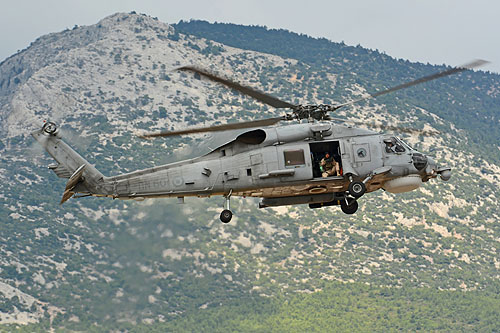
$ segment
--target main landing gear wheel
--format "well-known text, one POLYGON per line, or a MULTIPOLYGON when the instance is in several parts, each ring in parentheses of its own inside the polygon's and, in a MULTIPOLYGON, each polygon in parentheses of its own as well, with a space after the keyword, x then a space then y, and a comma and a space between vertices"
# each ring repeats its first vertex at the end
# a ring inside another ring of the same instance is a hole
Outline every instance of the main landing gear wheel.
POLYGON ((224 223, 229 223, 232 218, 232 214, 233 215, 231 211, 227 209, 225 209, 221 212, 220 216, 220 220, 224 223))
POLYGON ((349 215, 353 214, 357 211, 358 207, 358 203, 355 199, 349 198, 345 198, 347 199, 341 200, 341 209, 345 214, 349 214, 349 215))
POLYGON ((366 187, 364 183, 359 181, 354 181, 350 183, 348 189, 349 194, 353 196, 354 198, 358 198, 362 196, 366 191, 366 187))

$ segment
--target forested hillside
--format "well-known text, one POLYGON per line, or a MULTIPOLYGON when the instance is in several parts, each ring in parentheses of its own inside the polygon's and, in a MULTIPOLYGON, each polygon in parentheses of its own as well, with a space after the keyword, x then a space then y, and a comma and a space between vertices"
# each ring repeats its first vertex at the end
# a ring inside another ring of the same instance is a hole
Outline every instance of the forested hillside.
POLYGON ((255 198, 233 198, 234 219, 227 226, 218 221, 223 198, 187 198, 183 206, 168 198, 140 202, 93 198, 72 199, 60 207, 59 203, 66 182, 46 167, 53 162, 28 134, 49 119, 58 123, 67 142, 107 176, 199 155, 221 144, 215 134, 146 141, 135 136, 141 130, 175 129, 276 116, 279 112, 210 82, 175 70, 182 65, 195 65, 295 103, 343 102, 444 68, 394 59, 378 52, 317 39, 285 31, 194 21, 170 26, 146 15, 117 13, 91 25, 44 36, 0 64, 0 330, 46 331, 51 328, 80 331, 324 331, 334 327, 341 331, 433 331, 500 331, 500 221, 499 105, 500 75, 469 71, 340 110, 338 116, 370 123, 440 130, 440 136, 428 137, 399 133, 409 143, 454 170, 448 183, 431 181, 415 191, 397 195, 380 191, 363 196, 357 215, 346 216, 336 206, 312 210, 305 205, 259 210, 255 198))

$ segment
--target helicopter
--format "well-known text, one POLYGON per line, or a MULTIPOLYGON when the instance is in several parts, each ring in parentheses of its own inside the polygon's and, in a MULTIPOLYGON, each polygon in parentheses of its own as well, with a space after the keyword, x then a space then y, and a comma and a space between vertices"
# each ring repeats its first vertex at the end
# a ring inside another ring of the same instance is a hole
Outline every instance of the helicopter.
MULTIPOLYGON (((338 205, 345 214, 354 214, 358 209, 358 200, 367 193, 381 189, 393 193, 402 193, 417 189, 425 182, 438 176, 444 181, 451 179, 451 168, 439 165, 429 156, 417 151, 398 137, 367 129, 336 124, 344 119, 331 117, 330 113, 352 104, 473 68, 488 63, 483 60, 476 60, 467 64, 455 67, 374 93, 349 102, 333 105, 295 105, 255 89, 192 66, 186 66, 177 69, 218 83, 275 108, 292 110, 282 116, 243 122, 180 130, 140 134, 142 138, 166 137, 180 135, 237 130, 226 143, 219 146, 203 156, 110 177, 105 176, 65 143, 57 125, 50 121, 44 123, 42 128, 30 133, 57 163, 48 165, 60 178, 68 178, 60 205, 72 197, 79 198, 90 196, 139 201, 150 198, 177 197, 181 204, 186 196, 207 197, 221 195, 224 199, 220 220, 225 223, 231 222, 233 214, 230 207, 230 197, 235 196, 260 198, 259 208, 306 204, 312 209, 338 205), (276 125, 287 121, 300 121, 294 124, 276 125)), ((427 135, 437 134, 417 129, 387 126, 383 129, 427 135)))

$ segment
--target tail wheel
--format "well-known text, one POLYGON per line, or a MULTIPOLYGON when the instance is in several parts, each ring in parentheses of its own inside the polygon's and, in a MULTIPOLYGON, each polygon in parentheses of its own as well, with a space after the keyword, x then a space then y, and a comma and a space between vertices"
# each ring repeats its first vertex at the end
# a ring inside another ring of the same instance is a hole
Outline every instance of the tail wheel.
POLYGON ((358 207, 358 203, 355 199, 349 198, 344 199, 346 200, 341 200, 341 209, 345 214, 349 214, 349 215, 353 214, 357 211, 358 207), (347 199, 347 203, 346 201, 347 199))

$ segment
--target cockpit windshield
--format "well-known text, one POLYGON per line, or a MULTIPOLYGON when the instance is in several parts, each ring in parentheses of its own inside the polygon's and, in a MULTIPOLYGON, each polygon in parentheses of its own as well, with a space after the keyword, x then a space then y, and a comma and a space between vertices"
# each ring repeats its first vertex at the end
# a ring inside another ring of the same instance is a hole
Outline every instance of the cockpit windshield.
POLYGON ((415 150, 414 148, 407 143, 401 139, 397 137, 396 139, 406 148, 409 150, 415 150))

